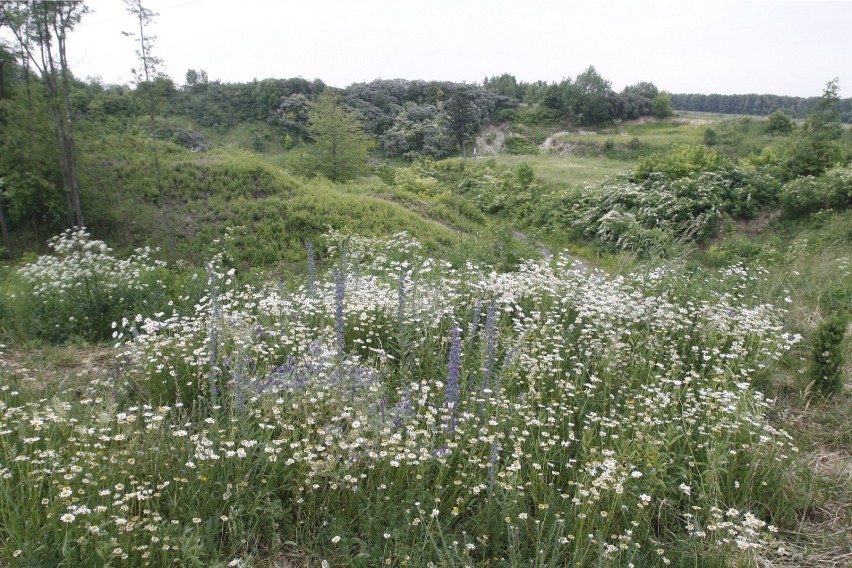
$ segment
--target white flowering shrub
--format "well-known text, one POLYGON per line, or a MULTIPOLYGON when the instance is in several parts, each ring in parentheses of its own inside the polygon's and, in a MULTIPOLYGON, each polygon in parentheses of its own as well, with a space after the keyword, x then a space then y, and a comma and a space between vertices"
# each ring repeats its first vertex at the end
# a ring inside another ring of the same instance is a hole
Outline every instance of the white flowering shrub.
POLYGON ((40 256, 35 262, 27 264, 18 269, 18 274, 28 286, 27 293, 31 296, 32 316, 38 323, 39 335, 49 340, 61 340, 75 334, 93 340, 106 339, 111 333, 112 322, 129 313, 146 312, 163 297, 164 285, 160 278, 160 270, 166 263, 152 259, 153 251, 149 248, 138 249, 128 258, 118 259, 104 242, 92 239, 83 227, 68 230, 48 242, 53 254, 40 256))
POLYGON ((810 176, 799 177, 785 184, 780 194, 781 207, 786 216, 795 218, 805 216, 821 210, 832 209, 841 210, 852 206, 852 166, 838 166, 827 171, 818 177, 810 176))
POLYGON ((211 270, 209 294, 189 310, 126 319, 114 331, 122 374, 106 382, 95 382, 82 400, 29 401, 8 389, 0 390, 0 554, 34 563, 83 565, 89 557, 126 566, 236 563, 278 542, 302 552, 315 551, 332 565, 399 566, 582 565, 633 566, 680 565, 673 544, 686 539, 697 551, 745 565, 772 543, 771 517, 784 505, 783 475, 796 451, 788 435, 770 425, 766 416, 773 405, 752 387, 799 338, 782 332, 783 311, 749 296, 750 282, 758 276, 736 266, 718 275, 715 292, 695 295, 680 273, 659 271, 623 278, 583 272, 562 257, 552 264, 527 262, 516 272, 500 274, 471 264, 459 269, 415 254, 397 261, 375 244, 359 243, 363 263, 307 286, 239 287, 230 273, 211 270))

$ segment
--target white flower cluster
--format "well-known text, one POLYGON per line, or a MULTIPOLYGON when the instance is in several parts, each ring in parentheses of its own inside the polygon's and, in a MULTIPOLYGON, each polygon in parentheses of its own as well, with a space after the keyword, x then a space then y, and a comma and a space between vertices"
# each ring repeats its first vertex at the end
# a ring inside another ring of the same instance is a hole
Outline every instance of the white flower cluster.
POLYGON ((140 276, 166 264, 151 258, 153 250, 147 247, 134 250, 134 254, 125 259, 115 258, 112 250, 103 241, 93 240, 84 228, 70 229, 51 239, 49 246, 54 254, 41 256, 36 262, 21 267, 18 272, 32 287, 32 293, 38 297, 51 297, 61 302, 73 303, 97 295, 105 296, 108 301, 119 301, 124 299, 120 294, 125 292, 142 291, 149 286, 140 276))

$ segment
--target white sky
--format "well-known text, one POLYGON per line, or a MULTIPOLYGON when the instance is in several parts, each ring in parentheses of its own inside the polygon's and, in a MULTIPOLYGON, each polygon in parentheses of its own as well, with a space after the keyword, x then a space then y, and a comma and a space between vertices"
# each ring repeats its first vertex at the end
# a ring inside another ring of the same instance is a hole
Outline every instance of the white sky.
MULTIPOLYGON (((150 31, 157 36, 155 54, 164 60, 166 72, 180 85, 188 68, 207 70, 210 79, 230 82, 301 76, 341 87, 378 78, 431 79, 474 82, 506 72, 524 81, 557 81, 593 65, 617 89, 644 80, 654 82, 659 88, 678 93, 766 93, 796 96, 819 96, 826 81, 839 76, 842 97, 852 94, 852 0, 620 0, 143 0, 143 5, 159 13, 150 31)), ((78 30, 69 38, 69 58, 78 77, 101 77, 105 83, 127 83, 136 64, 133 41, 120 35, 122 30, 133 30, 135 22, 120 0, 87 0, 93 12, 85 16, 78 30)))

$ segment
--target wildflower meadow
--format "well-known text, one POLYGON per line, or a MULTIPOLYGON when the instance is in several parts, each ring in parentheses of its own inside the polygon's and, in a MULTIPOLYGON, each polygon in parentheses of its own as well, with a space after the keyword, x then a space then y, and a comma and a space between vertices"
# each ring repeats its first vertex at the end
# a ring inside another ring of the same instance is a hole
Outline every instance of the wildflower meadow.
MULTIPOLYGON (((788 486, 797 451, 790 435, 769 423, 775 405, 758 388, 800 337, 783 332, 784 308, 765 303, 755 291, 763 274, 740 265, 697 274, 674 262, 652 271, 615 276, 592 270, 565 256, 525 262, 512 272, 430 258, 410 235, 371 239, 329 233, 320 263, 309 248, 308 274, 244 284, 220 255, 194 276, 196 295, 151 294, 162 266, 138 255, 126 265, 92 262, 60 251, 21 268, 19 276, 33 282, 33 295, 58 306, 84 292, 47 271, 84 271, 88 278, 111 283, 106 305, 133 309, 108 322, 115 355, 114 372, 75 389, 42 396, 0 365, 0 557, 13 566, 250 566, 276 555, 306 566, 749 566, 786 553, 775 537, 776 527, 794 505, 788 486)), ((108 258, 111 251, 81 231, 61 239, 108 258)))

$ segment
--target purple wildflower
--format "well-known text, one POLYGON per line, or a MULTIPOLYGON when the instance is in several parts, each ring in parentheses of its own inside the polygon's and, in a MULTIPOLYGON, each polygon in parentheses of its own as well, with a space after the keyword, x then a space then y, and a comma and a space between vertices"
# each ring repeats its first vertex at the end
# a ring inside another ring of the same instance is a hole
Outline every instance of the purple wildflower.
POLYGON ((338 355, 341 359, 344 355, 344 327, 345 323, 344 314, 345 284, 345 272, 339 268, 335 270, 336 283, 335 292, 335 307, 336 329, 336 344, 338 355))
POLYGON ((493 371, 496 353, 497 333, 496 325, 497 321, 496 301, 492 300, 489 305, 487 312, 484 334, 485 347, 486 351, 483 372, 482 389, 488 389, 493 371))
POLYGON ((461 362, 461 344, 460 331, 457 325, 454 325, 450 331, 451 341, 449 354, 448 377, 446 395, 446 402, 448 407, 454 408, 459 399, 460 368, 461 362))

